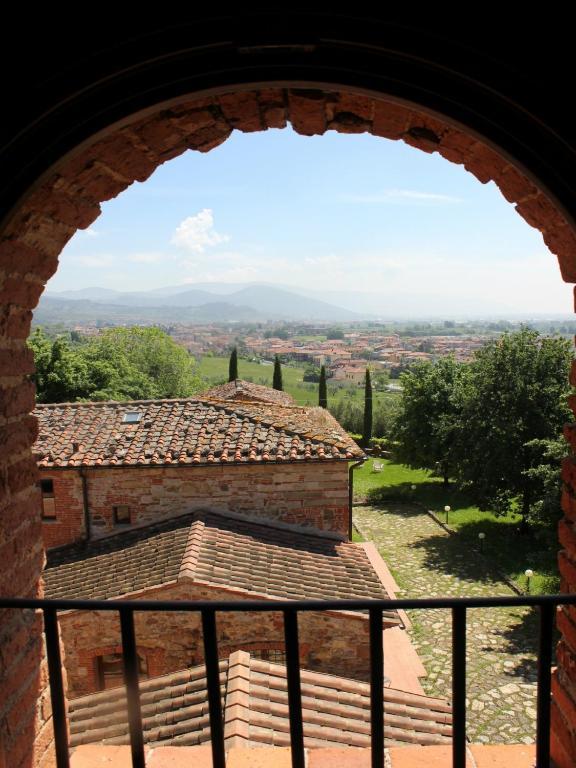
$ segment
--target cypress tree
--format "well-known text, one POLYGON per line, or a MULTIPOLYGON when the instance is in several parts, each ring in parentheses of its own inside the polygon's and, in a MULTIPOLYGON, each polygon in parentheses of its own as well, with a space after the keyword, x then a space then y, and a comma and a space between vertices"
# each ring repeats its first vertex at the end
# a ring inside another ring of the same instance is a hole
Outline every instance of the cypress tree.
POLYGON ((363 435, 362 439, 364 448, 367 447, 372 436, 372 388, 369 368, 366 369, 365 384, 365 397, 364 414, 363 435))
POLYGON ((327 395, 326 374, 325 367, 323 364, 320 371, 319 388, 319 406, 327 409, 327 395))
POLYGON ((235 346, 231 354, 229 364, 229 374, 228 381, 231 382, 238 379, 238 364, 237 349, 235 346))
POLYGON ((276 390, 283 391, 283 387, 281 366, 280 361, 278 355, 275 355, 274 365, 273 380, 273 388, 276 390))

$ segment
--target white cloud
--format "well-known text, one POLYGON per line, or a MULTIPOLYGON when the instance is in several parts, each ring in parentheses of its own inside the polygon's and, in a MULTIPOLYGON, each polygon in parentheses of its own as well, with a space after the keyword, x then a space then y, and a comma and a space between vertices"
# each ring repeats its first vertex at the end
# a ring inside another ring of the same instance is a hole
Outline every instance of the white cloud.
POLYGON ((218 233, 214 228, 213 213, 211 209, 204 209, 197 214, 184 219, 177 228, 171 240, 171 243, 194 253, 200 254, 205 252, 206 248, 218 245, 229 240, 229 236, 218 233))
POLYGON ((345 195, 343 199, 349 202, 364 203, 455 203, 463 202, 461 198, 445 194, 405 189, 390 189, 371 194, 355 195, 345 195))

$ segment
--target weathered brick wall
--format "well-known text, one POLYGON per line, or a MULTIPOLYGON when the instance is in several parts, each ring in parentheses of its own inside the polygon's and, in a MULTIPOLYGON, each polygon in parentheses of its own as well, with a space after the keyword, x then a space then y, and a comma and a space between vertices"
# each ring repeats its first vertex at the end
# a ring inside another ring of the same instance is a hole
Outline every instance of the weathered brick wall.
MULTIPOLYGON (((190 149, 206 152, 223 142, 233 130, 250 131, 283 128, 289 121, 297 132, 306 135, 322 134, 328 129, 352 133, 367 132, 390 139, 398 139, 462 165, 484 183, 492 180, 530 225, 540 230, 549 249, 558 256, 564 281, 576 282, 576 232, 545 194, 503 156, 464 129, 410 107, 347 92, 270 88, 206 98, 163 109, 115 130, 60 163, 27 198, 0 235, 0 475, 0 593, 7 595, 34 595, 38 588, 42 558, 35 465, 30 453, 35 427, 29 415, 33 407, 33 385, 27 380, 34 367, 25 343, 32 314, 47 279, 55 272, 59 253, 78 228, 87 228, 100 214, 100 203, 118 195, 134 181, 146 180, 158 165, 190 149)), ((1 616, 0 642, 4 645, 14 637, 27 637, 11 660, 11 676, 4 672, 0 682, 0 759, 12 768, 33 765, 31 724, 37 714, 35 705, 21 712, 21 726, 8 725, 11 713, 18 710, 31 684, 42 687, 40 634, 37 629, 31 629, 29 617, 1 616)), ((560 722, 574 722, 569 708, 564 715, 558 714, 567 703, 558 698, 554 708, 555 744, 560 744, 560 722)), ((562 735, 562 744, 575 755, 573 733, 570 745, 562 735)), ((565 639, 563 648, 576 648, 565 639)))
MULTIPOLYGON (((557 625, 562 637, 557 648, 557 671, 553 674, 552 687, 553 696, 552 707, 552 737, 551 742, 552 756, 559 768, 572 768, 576 763, 576 607, 562 607, 557 614, 557 625)), ((576 531, 574 527, 576 520, 576 456, 564 459, 562 475, 564 484, 562 499, 562 506, 564 517, 559 526, 559 538, 563 548, 558 559, 561 578, 561 591, 572 593, 576 591, 576 531)), ((576 448, 576 425, 569 425, 565 430, 565 434, 573 449, 576 448)), ((576 363, 572 364, 571 384, 576 384, 576 363)))
MULTIPOLYGON (((28 415, 34 404, 33 387, 25 378, 32 369, 32 360, 24 345, 29 326, 31 298, 24 290, 27 284, 22 274, 18 279, 19 264, 2 262, 2 251, 0 247, 0 291, 0 596, 36 597, 41 595, 40 575, 43 561, 36 466, 30 451, 38 430, 34 418, 28 415), (11 296, 11 287, 18 282, 22 288, 11 296)), ((46 667, 43 651, 40 618, 29 612, 0 610, 0 764, 10 768, 27 768, 32 765, 47 766, 53 760, 51 718, 47 708, 46 667)))
MULTIPOLYGON (((299 619, 300 661, 304 668, 365 680, 369 679, 369 635, 367 618, 343 613, 301 613, 299 619)), ((204 656, 200 615, 168 612, 164 613, 135 613, 135 627, 138 651, 148 659, 150 674, 163 674, 203 662, 204 656)), ((121 648, 119 621, 115 614, 106 612, 90 613, 77 612, 61 614, 62 639, 65 648, 69 698, 96 690, 96 657, 104 653, 119 652, 121 648)), ((276 613, 221 613, 216 614, 220 655, 226 655, 238 648, 284 647, 283 615, 276 613)), ((235 592, 181 582, 140 595, 148 599, 173 599, 240 600, 248 598, 235 592)))
MULTIPOLYGON (((82 480, 77 470, 47 473, 40 472, 41 479, 51 479, 53 484, 56 512, 56 518, 42 521, 42 533, 44 545, 46 549, 62 545, 85 538, 82 480)), ((41 511, 41 498, 39 504, 41 511)))
MULTIPOLYGON (((348 467, 346 462, 327 462, 320 464, 271 464, 206 467, 126 468, 86 470, 89 509, 91 514, 91 533, 96 537, 115 531, 128 529, 128 525, 114 526, 113 506, 126 505, 130 508, 132 524, 141 524, 176 516, 198 509, 210 509, 214 511, 244 513, 253 517, 280 521, 348 535, 348 467)), ((42 471, 42 477, 53 479, 57 520, 44 521, 43 532, 46 547, 58 546, 84 537, 82 482, 78 470, 63 470, 55 472, 42 471)))

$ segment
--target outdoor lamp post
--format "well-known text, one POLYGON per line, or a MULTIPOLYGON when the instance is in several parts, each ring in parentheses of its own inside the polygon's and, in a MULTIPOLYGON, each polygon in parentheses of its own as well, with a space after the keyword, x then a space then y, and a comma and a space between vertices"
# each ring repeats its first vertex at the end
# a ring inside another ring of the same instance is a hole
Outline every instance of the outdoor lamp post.
POLYGON ((531 569, 527 569, 525 570, 526 582, 526 593, 530 595, 530 581, 534 574, 533 570, 531 569))
POLYGON ((451 511, 451 507, 448 505, 447 504, 444 508, 444 510, 446 514, 446 524, 448 524, 449 518, 449 512, 451 511))
POLYGON ((480 553, 484 552, 483 551, 483 548, 484 542, 486 535, 483 531, 478 534, 480 553))

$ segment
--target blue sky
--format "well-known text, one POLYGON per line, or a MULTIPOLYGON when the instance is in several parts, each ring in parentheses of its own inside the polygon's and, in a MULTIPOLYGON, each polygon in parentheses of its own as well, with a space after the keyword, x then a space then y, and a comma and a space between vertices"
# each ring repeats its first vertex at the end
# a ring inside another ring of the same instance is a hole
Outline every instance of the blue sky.
POLYGON ((509 312, 571 313, 571 288, 562 283, 555 256, 549 253, 539 233, 527 226, 493 184, 483 185, 462 168, 403 144, 365 135, 343 135, 331 132, 321 137, 303 137, 287 129, 253 134, 234 133, 226 143, 206 154, 190 152, 160 167, 146 183, 134 185, 116 199, 103 204, 103 213, 88 231, 77 233, 61 255, 61 266, 49 285, 50 292, 95 286, 129 291, 203 282, 268 282, 320 291, 363 291, 382 296, 408 296, 426 313, 433 303, 457 311, 469 306, 471 313, 496 307, 509 312))

